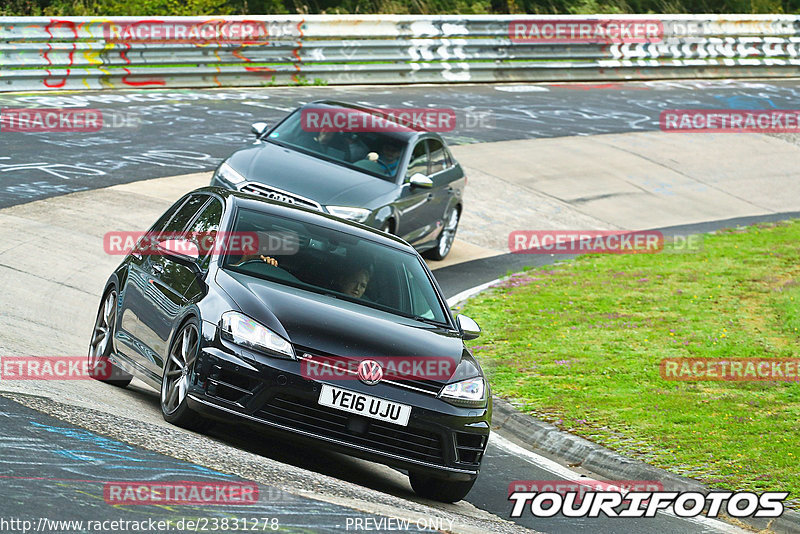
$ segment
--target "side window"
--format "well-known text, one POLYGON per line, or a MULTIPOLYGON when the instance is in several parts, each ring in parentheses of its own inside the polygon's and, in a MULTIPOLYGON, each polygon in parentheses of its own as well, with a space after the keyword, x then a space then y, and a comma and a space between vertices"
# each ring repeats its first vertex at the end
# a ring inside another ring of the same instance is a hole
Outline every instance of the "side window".
POLYGON ((221 202, 217 198, 212 198, 196 219, 192 223, 186 232, 198 243, 199 255, 198 262, 203 269, 207 266, 214 248, 217 234, 221 221, 223 210, 221 202))
POLYGON ((175 233, 183 231, 198 211, 210 198, 206 195, 199 194, 191 196, 180 208, 159 233, 175 233))
POLYGON ((446 166, 447 168, 451 167, 455 165, 455 161, 449 149, 445 147, 446 162, 446 166))
POLYGON ((183 198, 175 202, 167 211, 163 213, 155 223, 149 228, 148 233, 151 234, 157 234, 163 231, 166 225, 180 208, 184 205, 187 199, 183 198))
POLYGON ((430 174, 432 175, 447 168, 447 158, 445 149, 443 145, 439 140, 432 139, 428 141, 430 154, 430 174))
POLYGON ((421 173, 428 176, 428 158, 425 141, 420 141, 414 148, 408 168, 406 176, 408 178, 417 173, 421 173))
POLYGON ((407 282, 409 287, 409 291, 411 302, 411 313, 414 315, 430 319, 434 319, 434 313, 432 310, 431 302, 428 301, 431 295, 427 295, 422 290, 420 285, 415 278, 414 274, 407 270, 406 269, 407 282))

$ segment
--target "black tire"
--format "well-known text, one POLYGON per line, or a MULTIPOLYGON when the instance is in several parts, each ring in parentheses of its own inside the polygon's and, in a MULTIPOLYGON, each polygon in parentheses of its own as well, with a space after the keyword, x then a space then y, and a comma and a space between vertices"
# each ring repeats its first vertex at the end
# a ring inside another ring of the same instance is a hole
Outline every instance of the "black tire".
POLYGON ((440 479, 419 472, 409 471, 409 480, 412 487, 416 494, 422 497, 442 502, 451 503, 457 502, 465 498, 473 486, 477 478, 467 481, 456 481, 440 479))
POLYGON ((97 317, 89 347, 88 358, 88 373, 94 379, 122 388, 127 387, 132 380, 132 376, 113 364, 108 359, 113 349, 113 339, 115 331, 117 291, 112 287, 104 294, 99 307, 97 317))
POLYGON ((163 417, 166 421, 177 426, 191 430, 200 431, 209 426, 209 421, 202 416, 188 407, 187 399, 190 376, 193 371, 199 349, 200 334, 198 323, 190 319, 182 325, 172 342, 164 363, 160 396, 160 404, 163 417))
POLYGON ((436 246, 426 251, 422 255, 426 258, 436 261, 440 261, 446 258, 452 247, 460 220, 460 210, 456 207, 445 218, 445 225, 436 242, 436 246))

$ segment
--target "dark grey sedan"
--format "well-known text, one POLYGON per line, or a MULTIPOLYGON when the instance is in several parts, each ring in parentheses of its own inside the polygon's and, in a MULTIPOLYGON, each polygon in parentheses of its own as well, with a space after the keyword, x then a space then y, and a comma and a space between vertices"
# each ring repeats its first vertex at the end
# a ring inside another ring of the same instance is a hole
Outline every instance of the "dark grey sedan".
POLYGON ((441 260, 450 252, 463 207, 463 195, 466 179, 460 165, 455 160, 440 135, 411 125, 396 124, 396 128, 386 128, 385 116, 376 122, 373 117, 382 115, 379 110, 338 102, 324 101, 311 103, 296 110, 271 129, 264 123, 253 124, 255 143, 234 153, 215 170, 211 184, 297 205, 309 207, 399 236, 430 259, 441 260), (346 128, 309 128, 308 116, 344 112, 350 119, 359 118, 362 124, 383 124, 380 128, 354 130, 346 128))

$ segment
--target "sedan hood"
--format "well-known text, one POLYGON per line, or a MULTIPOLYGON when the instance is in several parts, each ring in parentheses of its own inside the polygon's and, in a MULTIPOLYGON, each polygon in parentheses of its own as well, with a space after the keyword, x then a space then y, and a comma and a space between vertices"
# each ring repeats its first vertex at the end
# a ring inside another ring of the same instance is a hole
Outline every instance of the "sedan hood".
POLYGON ((259 182, 314 200, 322 205, 336 205, 366 207, 377 198, 392 191, 395 187, 394 183, 308 155, 267 142, 262 142, 234 153, 227 162, 249 181, 259 182))
MULTIPOLYGON (((457 333, 446 328, 433 326, 342 300, 267 281, 239 273, 219 270, 215 281, 234 299, 242 312, 291 341, 298 349, 298 356, 304 348, 314 353, 358 358, 379 357, 429 357, 446 358, 449 363, 447 369, 456 370, 464 355, 471 359, 457 333)), ((453 373, 446 377, 436 375, 430 380, 445 383, 453 373)))

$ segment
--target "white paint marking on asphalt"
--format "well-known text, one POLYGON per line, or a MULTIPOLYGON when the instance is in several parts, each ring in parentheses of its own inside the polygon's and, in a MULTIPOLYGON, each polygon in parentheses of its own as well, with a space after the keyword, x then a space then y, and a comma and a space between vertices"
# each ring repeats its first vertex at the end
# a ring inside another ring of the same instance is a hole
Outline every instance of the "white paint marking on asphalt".
MULTIPOLYGON (((523 459, 539 468, 549 472, 568 481, 583 481, 590 483, 599 481, 580 474, 549 459, 532 452, 520 446, 497 434, 497 432, 491 432, 489 441, 512 455, 523 459)), ((680 518, 668 509, 662 512, 676 518, 696 523, 713 530, 729 534, 753 534, 748 531, 718 520, 702 516, 691 518, 680 518)))
POLYGON ((498 86, 494 87, 495 90, 503 92, 519 93, 530 92, 548 92, 549 88, 541 86, 535 85, 521 85, 523 86, 515 85, 510 86, 498 86))

